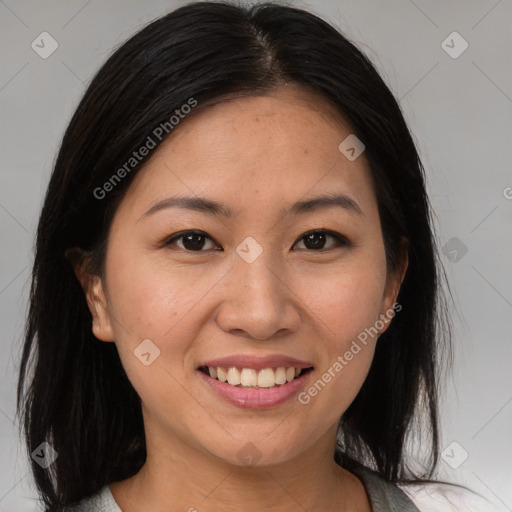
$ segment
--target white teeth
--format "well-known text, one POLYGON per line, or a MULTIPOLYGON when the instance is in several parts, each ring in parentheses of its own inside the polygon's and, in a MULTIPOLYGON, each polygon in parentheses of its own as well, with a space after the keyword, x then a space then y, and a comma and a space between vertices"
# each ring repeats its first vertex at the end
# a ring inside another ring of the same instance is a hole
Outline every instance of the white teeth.
POLYGON ((286 368, 282 367, 280 367, 276 369, 275 376, 275 383, 281 385, 286 383, 286 368))
POLYGON ((234 368, 229 368, 227 374, 227 380, 229 384, 233 385, 237 385, 241 383, 240 376, 240 372, 236 369, 238 368, 232 367, 234 368))
POLYGON ((273 368, 267 368, 259 371, 258 374, 258 387, 269 388, 275 386, 275 374, 273 368))
POLYGON ((222 382, 226 382, 227 380, 227 373, 223 368, 219 367, 217 367, 217 376, 218 380, 222 382))
POLYGON ((244 368, 241 372, 241 382, 242 386, 257 386, 258 384, 258 378, 256 370, 252 369, 244 368))
POLYGON ((211 378, 219 380, 221 382, 226 382, 231 385, 235 386, 250 387, 271 388, 277 385, 283 385, 291 381, 300 376, 303 370, 300 368, 289 367, 291 368, 279 367, 274 370, 273 368, 267 368, 259 370, 248 368, 239 369, 235 367, 231 367, 227 369, 220 367, 208 367, 208 371, 211 378))

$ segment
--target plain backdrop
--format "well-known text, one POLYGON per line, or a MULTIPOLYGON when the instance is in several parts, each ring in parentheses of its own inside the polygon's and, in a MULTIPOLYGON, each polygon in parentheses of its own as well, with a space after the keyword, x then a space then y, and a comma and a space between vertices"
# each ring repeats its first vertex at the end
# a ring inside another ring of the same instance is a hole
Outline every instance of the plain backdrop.
MULTIPOLYGON (((452 376, 445 381, 442 411, 442 446, 444 450, 438 476, 443 479, 464 484, 486 496, 504 510, 512 510, 512 369, 512 274, 510 265, 512 244, 512 175, 511 171, 512 123, 512 4, 510 0, 451 1, 401 0, 375 1, 363 0, 293 2, 310 10, 339 27, 372 60, 399 101, 426 167, 429 193, 435 210, 443 259, 455 298, 454 326, 455 364, 452 376)), ((34 235, 44 194, 62 134, 91 77, 116 47, 147 22, 188 2, 155 0, 145 1, 53 0, 48 2, 0 0, 0 30, 2 65, 0 69, 1 135, 0 215, 1 252, 0 257, 0 511, 19 512, 38 510, 36 492, 14 420, 16 381, 33 254, 34 235), (44 59, 30 45, 44 37, 49 52, 51 40, 39 34, 48 32, 59 47, 44 59)))

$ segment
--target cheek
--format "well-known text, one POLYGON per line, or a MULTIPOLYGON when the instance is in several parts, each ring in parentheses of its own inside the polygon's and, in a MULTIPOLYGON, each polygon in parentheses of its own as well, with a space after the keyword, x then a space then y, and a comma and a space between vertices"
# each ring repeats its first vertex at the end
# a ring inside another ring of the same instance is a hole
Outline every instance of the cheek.
POLYGON ((380 314, 385 286, 385 273, 379 264, 367 262, 369 264, 359 264, 339 269, 334 272, 302 277, 300 278, 301 296, 317 325, 322 329, 324 339, 329 341, 331 346, 341 350, 348 341, 355 337, 366 328, 374 325, 380 314))
POLYGON ((385 283, 385 276, 380 263, 367 261, 365 264, 353 266, 320 279, 315 277, 315 286, 311 286, 312 280, 305 280, 303 284, 305 301, 315 322, 315 337, 321 340, 322 348, 318 353, 320 360, 316 378, 302 396, 301 403, 310 407, 327 422, 336 422, 356 396, 365 380, 371 364, 377 339, 373 330, 380 314, 385 283))
POLYGON ((202 275, 200 271, 188 272, 186 268, 167 268, 162 264, 144 256, 129 258, 117 258, 118 263, 116 266, 116 252, 112 251, 111 265, 108 284, 110 301, 114 306, 112 313, 122 322, 124 329, 116 333, 123 337, 128 333, 130 338, 140 340, 153 337, 160 343, 173 331, 179 329, 186 315, 198 304, 211 285, 207 277, 202 275))
MULTIPOLYGON (((113 250, 108 283, 109 301, 112 305, 111 315, 113 319, 116 345, 124 370, 147 410, 154 416, 166 415, 168 411, 184 410, 190 402, 190 397, 183 384, 183 368, 188 347, 197 334, 194 330, 200 328, 198 322, 193 323, 189 321, 189 313, 207 291, 197 278, 187 278, 185 273, 166 271, 141 260, 125 258, 116 260, 116 254, 113 250)), ((197 423, 205 420, 196 408, 189 408, 189 421, 197 423)))
POLYGON ((118 257, 121 252, 112 250, 108 276, 109 306, 114 329, 116 346, 124 368, 127 374, 143 400, 147 398, 149 403, 156 390, 167 390, 180 387, 173 379, 181 382, 185 360, 190 341, 197 337, 197 331, 201 328, 199 322, 191 322, 191 312, 208 290, 208 282, 197 273, 193 277, 185 272, 171 271, 149 263, 149 259, 118 257), (141 357, 149 352, 149 356, 141 357), (141 347, 147 347, 143 352, 141 347))

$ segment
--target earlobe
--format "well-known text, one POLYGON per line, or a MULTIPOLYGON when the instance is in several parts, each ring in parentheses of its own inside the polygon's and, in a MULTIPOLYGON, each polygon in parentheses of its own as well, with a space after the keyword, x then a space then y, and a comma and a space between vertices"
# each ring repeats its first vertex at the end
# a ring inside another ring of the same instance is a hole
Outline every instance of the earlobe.
POLYGON ((71 263, 76 276, 84 292, 87 304, 92 317, 92 331, 95 337, 106 342, 114 341, 114 334, 112 324, 102 280, 100 276, 90 273, 87 269, 88 257, 84 251, 79 248, 72 248, 65 251, 65 256, 71 263))
POLYGON ((95 337, 103 341, 109 342, 114 340, 114 336, 111 319, 111 316, 108 309, 108 303, 106 299, 101 278, 97 275, 92 277, 93 282, 86 293, 89 309, 93 318, 92 326, 92 330, 95 337))

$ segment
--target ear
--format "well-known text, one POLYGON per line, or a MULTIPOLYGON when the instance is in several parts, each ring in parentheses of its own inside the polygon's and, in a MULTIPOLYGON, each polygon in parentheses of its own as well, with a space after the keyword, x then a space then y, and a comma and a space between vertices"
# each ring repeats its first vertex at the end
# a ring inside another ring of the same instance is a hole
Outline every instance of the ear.
POLYGON ((65 250, 65 256, 71 264, 76 276, 84 291, 88 307, 92 317, 92 331, 95 337, 106 342, 114 341, 114 334, 111 316, 109 312, 107 299, 104 290, 103 282, 100 276, 92 273, 88 270, 90 266, 90 257, 87 252, 77 247, 73 247, 65 250))
POLYGON ((396 311, 400 311, 401 307, 394 309, 393 307, 395 304, 402 284, 405 277, 409 262, 408 255, 408 248, 409 244, 407 239, 402 236, 400 247, 399 262, 395 270, 388 274, 386 284, 382 305, 380 320, 384 325, 382 329, 379 329, 379 336, 387 330, 396 311))

